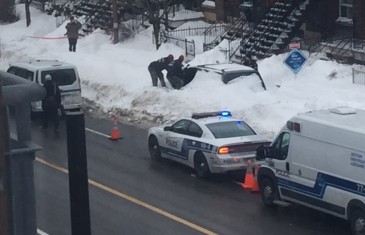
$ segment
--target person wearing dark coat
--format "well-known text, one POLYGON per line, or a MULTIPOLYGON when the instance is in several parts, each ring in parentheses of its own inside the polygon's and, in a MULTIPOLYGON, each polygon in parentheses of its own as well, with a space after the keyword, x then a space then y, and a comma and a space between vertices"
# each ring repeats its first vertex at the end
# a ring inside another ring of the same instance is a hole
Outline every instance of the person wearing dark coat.
POLYGON ((162 72, 163 70, 167 70, 169 63, 175 58, 171 54, 166 57, 160 59, 156 61, 151 62, 148 67, 152 80, 152 85, 156 87, 159 79, 162 86, 162 87, 166 87, 166 82, 165 84, 164 76, 162 72))
POLYGON ((52 79, 51 75, 47 74, 45 77, 45 80, 43 86, 46 90, 46 96, 42 99, 43 119, 43 129, 47 129, 48 127, 48 122, 53 122, 55 132, 57 132, 59 127, 58 107, 59 108, 60 108, 61 102, 61 97, 59 88, 55 82, 52 79))
POLYGON ((184 85, 183 77, 184 75, 182 68, 183 67, 182 63, 184 60, 184 56, 182 55, 180 55, 178 59, 171 62, 168 67, 167 69, 167 73, 166 77, 174 89, 181 89, 184 85))
POLYGON ((76 21, 72 15, 70 18, 70 21, 65 27, 67 31, 65 34, 66 35, 67 35, 69 43, 69 51, 75 52, 76 50, 76 46, 79 34, 79 30, 80 30, 82 26, 80 22, 76 21))

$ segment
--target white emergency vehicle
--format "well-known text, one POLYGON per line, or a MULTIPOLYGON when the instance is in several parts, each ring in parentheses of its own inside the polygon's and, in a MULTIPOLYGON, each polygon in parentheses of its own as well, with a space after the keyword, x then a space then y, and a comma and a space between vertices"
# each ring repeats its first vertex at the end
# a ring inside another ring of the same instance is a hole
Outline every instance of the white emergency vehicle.
MULTIPOLYGON (((7 71, 8 72, 19 76, 30 81, 37 83, 41 85, 44 83, 45 77, 48 74, 52 76, 52 78, 56 83, 58 85, 61 92, 61 103, 64 111, 79 111, 82 105, 81 88, 80 81, 76 66, 74 65, 56 60, 28 60, 24 61, 20 61, 12 63, 7 71)), ((37 102, 32 102, 31 105, 32 112, 42 112, 41 100, 37 102)))
POLYGON ((298 115, 290 119, 274 140, 270 147, 261 146, 257 150, 257 160, 265 160, 258 172, 258 180, 263 203, 268 206, 272 206, 276 204, 285 204, 285 201, 297 203, 349 220, 354 235, 365 235, 365 111, 346 107, 332 109, 310 112, 298 115))
POLYGON ((152 159, 167 158, 188 166, 194 169, 199 177, 207 177, 211 173, 223 173, 229 171, 242 170, 246 168, 249 161, 254 161, 256 156, 256 150, 258 146, 271 144, 269 139, 256 133, 244 120, 231 117, 231 113, 226 111, 218 111, 220 112, 194 113, 191 118, 184 118, 177 121, 170 126, 151 127, 148 132, 148 147, 152 159))

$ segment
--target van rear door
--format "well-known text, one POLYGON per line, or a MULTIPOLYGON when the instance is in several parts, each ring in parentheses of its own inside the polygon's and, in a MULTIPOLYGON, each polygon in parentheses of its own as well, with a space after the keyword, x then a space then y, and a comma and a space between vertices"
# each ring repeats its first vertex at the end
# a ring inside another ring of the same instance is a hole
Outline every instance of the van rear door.
POLYGON ((60 88, 61 94, 62 105, 63 105, 65 109, 73 109, 77 106, 81 106, 82 101, 81 98, 81 92, 80 81, 77 72, 75 68, 69 67, 71 68, 59 68, 52 70, 45 70, 41 71, 40 76, 40 83, 43 84, 46 75, 49 74, 53 77, 52 78, 60 88))

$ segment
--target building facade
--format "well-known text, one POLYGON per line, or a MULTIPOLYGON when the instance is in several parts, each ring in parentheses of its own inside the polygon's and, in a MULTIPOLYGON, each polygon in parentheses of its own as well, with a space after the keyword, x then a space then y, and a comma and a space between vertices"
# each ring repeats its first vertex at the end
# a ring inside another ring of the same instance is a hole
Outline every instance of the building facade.
MULTIPOLYGON (((361 39, 365 39, 365 0, 306 0, 309 1, 309 6, 306 12, 302 28, 304 37, 308 38, 321 36, 324 39, 331 37, 332 38, 351 37, 361 39)), ((209 0, 214 3, 214 7, 206 8, 202 7, 203 11, 208 11, 210 15, 214 15, 210 20, 221 22, 228 21, 230 17, 236 17, 245 12, 251 11, 255 24, 258 24, 268 10, 275 2, 281 0, 209 0)))

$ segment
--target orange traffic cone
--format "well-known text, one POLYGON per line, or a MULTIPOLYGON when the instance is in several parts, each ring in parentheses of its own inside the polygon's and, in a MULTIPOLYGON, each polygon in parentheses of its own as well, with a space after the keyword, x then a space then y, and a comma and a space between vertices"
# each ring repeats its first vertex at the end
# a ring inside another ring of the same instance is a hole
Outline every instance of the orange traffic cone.
POLYGON ((121 139, 120 131, 119 130, 117 120, 115 116, 112 117, 113 121, 113 126, 110 137, 108 138, 112 140, 117 140, 121 139))
POLYGON ((241 184, 242 187, 246 189, 252 189, 252 188, 254 185, 254 178, 251 165, 251 160, 249 160, 247 164, 246 172, 245 176, 244 183, 241 184))
POLYGON ((254 174, 253 187, 252 185, 251 192, 259 192, 259 186, 257 178, 259 168, 261 167, 260 164, 255 164, 254 169, 255 169, 254 174))

